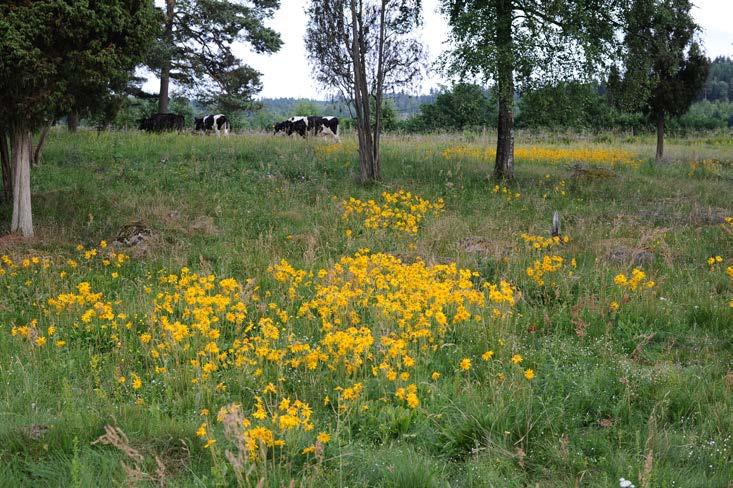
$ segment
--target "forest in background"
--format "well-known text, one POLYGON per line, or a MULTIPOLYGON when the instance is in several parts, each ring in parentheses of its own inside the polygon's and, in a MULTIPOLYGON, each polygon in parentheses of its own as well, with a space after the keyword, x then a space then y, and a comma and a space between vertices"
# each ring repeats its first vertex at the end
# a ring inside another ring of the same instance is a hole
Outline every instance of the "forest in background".
MULTIPOLYGON (((587 130, 617 130, 644 131, 654 129, 644 114, 624 112, 613 106, 609 99, 605 83, 564 82, 560 84, 541 86, 516 94, 517 127, 587 130)), ((439 131, 479 130, 496 126, 497 105, 489 88, 472 84, 460 83, 450 87, 442 87, 421 95, 412 95, 403 92, 390 94, 384 103, 384 130, 416 133, 439 131)), ((711 63, 708 78, 689 111, 680 117, 670 119, 668 129, 672 131, 711 130, 733 127, 733 57, 718 57, 711 63)), ((341 119, 343 128, 351 128, 352 112, 344 99, 322 100, 290 98, 261 98, 250 110, 229 114, 235 128, 252 130, 267 129, 276 122, 297 114, 335 115, 341 119)), ((157 95, 149 98, 128 97, 113 126, 120 129, 137 128, 138 120, 156 111, 157 95)), ((185 115, 187 126, 192 126, 194 116, 203 113, 207 110, 194 100, 174 95, 171 100, 171 111, 185 115)), ((86 123, 91 126, 97 125, 91 120, 86 123)))

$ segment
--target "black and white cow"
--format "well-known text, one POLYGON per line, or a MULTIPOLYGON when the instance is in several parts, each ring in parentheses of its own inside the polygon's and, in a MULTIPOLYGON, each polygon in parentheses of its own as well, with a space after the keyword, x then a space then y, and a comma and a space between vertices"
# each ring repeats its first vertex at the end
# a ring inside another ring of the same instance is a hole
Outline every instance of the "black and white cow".
POLYGON ((229 134, 230 128, 229 122, 226 116, 222 114, 217 114, 215 115, 207 115, 203 117, 195 118, 195 130, 205 133, 212 130, 219 136, 222 132, 225 136, 229 134))
POLYGON ((299 134, 301 137, 305 138, 308 132, 309 128, 309 117, 305 116, 294 116, 290 118, 289 117, 288 122, 287 135, 291 135, 295 133, 299 134))
POLYGON ((317 135, 321 132, 324 136, 327 135, 332 135, 336 141, 340 142, 339 131, 338 127, 339 125, 339 119, 334 116, 327 116, 323 117, 319 117, 319 120, 317 124, 314 128, 314 134, 317 135))
POLYGON ((171 113, 156 113, 147 118, 140 120, 139 129, 151 132, 160 132, 176 130, 180 132, 184 129, 185 121, 184 116, 182 115, 171 113))
POLYGON ((284 135, 288 134, 290 123, 288 120, 286 120, 274 124, 274 134, 276 135, 280 134, 284 135))

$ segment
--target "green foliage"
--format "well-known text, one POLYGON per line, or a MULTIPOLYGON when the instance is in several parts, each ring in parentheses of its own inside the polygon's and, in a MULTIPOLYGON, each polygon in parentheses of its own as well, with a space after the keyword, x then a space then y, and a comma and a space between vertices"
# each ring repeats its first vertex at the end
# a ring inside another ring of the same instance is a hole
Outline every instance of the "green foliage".
POLYGON ((693 4, 688 0, 635 0, 627 14, 625 29, 625 72, 622 78, 615 72, 609 86, 617 105, 629 111, 643 110, 653 121, 665 115, 680 116, 686 112, 707 78, 709 66, 709 61, 704 55, 694 37, 699 28, 692 18, 691 9, 693 4))
POLYGON ((476 84, 458 83, 450 90, 438 95, 433 104, 425 104, 420 107, 420 114, 413 118, 407 125, 408 129, 414 131, 433 131, 437 130, 458 131, 496 125, 496 106, 490 99, 486 91, 476 84))
POLYGON ((84 111, 98 111, 109 115, 115 111, 117 101, 111 95, 124 87, 131 76, 133 68, 139 63, 155 31, 153 4, 152 0, 108 0, 96 2, 86 2, 41 0, 32 2, 12 1, 0 3, 0 118, 6 126, 21 124, 29 129, 33 129, 73 108, 84 111))
POLYGON ((147 61, 148 66, 156 72, 169 67, 171 78, 182 88, 197 96, 202 104, 214 109, 226 112, 251 108, 253 95, 261 91, 260 73, 237 58, 232 51, 234 43, 247 43, 256 53, 270 53, 278 51, 282 44, 279 34, 265 25, 265 21, 273 16, 279 5, 279 0, 235 0, 229 1, 207 0, 167 0, 164 9, 160 14, 160 34, 157 42, 147 61))
POLYGON ((514 67, 518 83, 531 83, 533 75, 542 74, 545 78, 560 79, 576 75, 572 68, 593 72, 602 64, 608 52, 613 52, 615 22, 622 11, 620 2, 605 0, 577 0, 566 2, 537 2, 529 3, 513 0, 443 0, 443 6, 449 17, 451 36, 455 49, 442 59, 443 67, 451 73, 463 76, 470 75, 487 80, 499 80, 502 63, 514 67), (504 41, 500 41, 498 35, 508 12, 511 31, 504 41))
POLYGON ((311 115, 315 115, 319 112, 316 104, 309 100, 299 100, 295 106, 294 110, 293 115, 307 116, 311 115))
MULTIPOLYGON (((381 122, 383 131, 393 131, 398 127, 397 116, 394 103, 391 100, 387 99, 382 102, 381 122)), ((370 99, 370 107, 371 123, 373 127, 375 123, 375 103, 374 99, 370 99)))
POLYGON ((698 96, 698 100, 702 99, 710 101, 733 101, 733 59, 721 56, 714 59, 710 65, 708 78, 698 96))

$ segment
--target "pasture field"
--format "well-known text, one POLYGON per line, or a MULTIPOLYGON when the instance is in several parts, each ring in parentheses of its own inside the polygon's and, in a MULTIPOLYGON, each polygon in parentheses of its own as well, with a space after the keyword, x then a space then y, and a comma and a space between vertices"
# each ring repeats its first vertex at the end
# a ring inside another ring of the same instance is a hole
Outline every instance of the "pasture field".
MULTIPOLYGON (((383 145, 383 184, 359 186, 355 140, 347 135, 341 145, 252 134, 226 138, 128 133, 51 132, 42 160, 32 176, 36 238, 26 242, 12 236, 0 237, 0 486, 284 486, 501 487, 618 486, 622 477, 638 487, 730 487, 733 480, 733 189, 733 138, 722 134, 667 141, 670 163, 652 164, 652 138, 605 135, 586 138, 519 133, 517 143, 517 179, 507 187, 490 179, 493 136, 386 136, 383 145), (561 214, 561 238, 548 238, 554 210, 561 214), (117 236, 138 244, 116 246, 117 236)), ((0 205, 0 235, 6 232, 11 208, 0 205)))

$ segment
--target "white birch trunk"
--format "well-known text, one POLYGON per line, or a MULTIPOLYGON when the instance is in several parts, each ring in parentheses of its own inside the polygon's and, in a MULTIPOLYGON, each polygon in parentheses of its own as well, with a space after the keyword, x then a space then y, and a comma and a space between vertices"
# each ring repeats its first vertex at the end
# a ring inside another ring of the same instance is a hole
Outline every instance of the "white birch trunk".
POLYGON ((28 130, 22 129, 14 129, 11 135, 13 178, 13 209, 11 225, 11 232, 19 232, 25 237, 33 237, 33 232, 30 181, 30 165, 31 153, 30 148, 31 134, 28 130))

